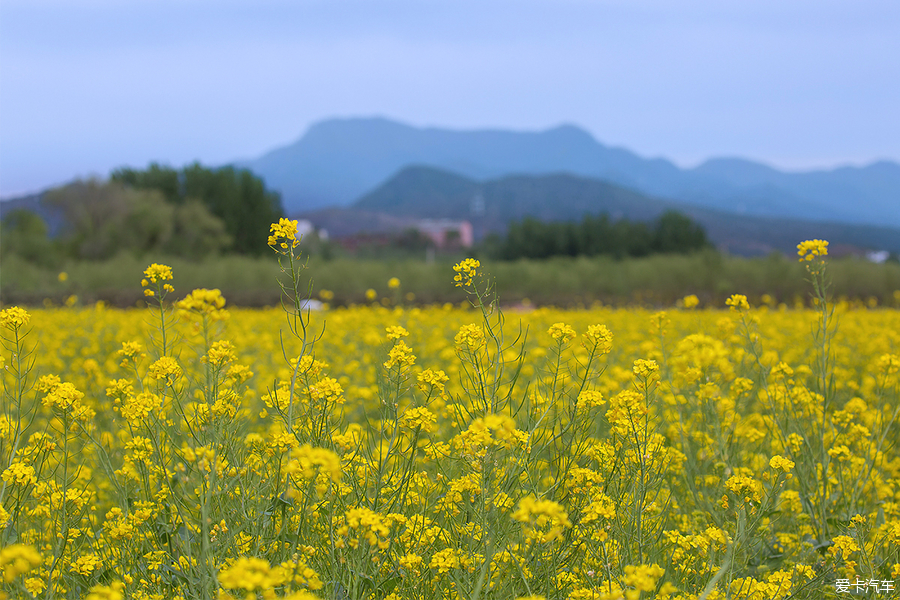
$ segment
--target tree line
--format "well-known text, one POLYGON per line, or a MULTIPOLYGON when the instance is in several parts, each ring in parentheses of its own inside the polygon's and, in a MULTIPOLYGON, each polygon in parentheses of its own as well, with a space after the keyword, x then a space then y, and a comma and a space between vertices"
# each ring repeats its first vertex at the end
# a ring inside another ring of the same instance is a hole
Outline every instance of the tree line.
POLYGON ((145 170, 124 168, 114 171, 109 180, 80 180, 47 192, 42 201, 44 216, 22 209, 8 213, 2 223, 2 251, 14 253, 39 264, 51 264, 62 258, 100 260, 125 252, 137 254, 154 253, 195 258, 227 252, 257 256, 266 250, 264 243, 271 223, 284 215, 280 195, 265 188, 264 182, 249 171, 227 167, 212 170, 196 163, 178 170, 153 163, 145 170), (51 233, 46 216, 59 222, 59 230, 51 233))
POLYGON ((691 253, 711 246, 703 227, 677 211, 667 211, 651 223, 611 219, 608 214, 585 215, 580 222, 543 222, 531 216, 511 223, 503 236, 493 236, 486 244, 489 254, 501 259, 512 260, 521 258, 540 259, 556 256, 588 256, 609 255, 617 258, 645 256, 656 253, 691 253))

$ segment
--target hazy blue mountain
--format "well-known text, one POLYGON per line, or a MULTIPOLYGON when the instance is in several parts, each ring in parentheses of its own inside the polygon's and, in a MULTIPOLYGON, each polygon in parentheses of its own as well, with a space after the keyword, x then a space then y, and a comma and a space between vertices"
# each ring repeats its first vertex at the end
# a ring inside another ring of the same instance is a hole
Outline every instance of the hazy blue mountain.
POLYGON ((564 172, 604 180, 651 195, 742 214, 900 226, 900 164, 882 161, 863 167, 843 167, 839 169, 789 173, 743 159, 713 159, 693 169, 682 169, 665 159, 647 159, 624 149, 605 146, 579 127, 566 125, 539 132, 518 132, 498 130, 459 131, 435 128, 416 128, 382 118, 331 119, 313 125, 296 143, 272 151, 257 159, 238 163, 263 177, 269 187, 281 191, 286 210, 290 213, 330 205, 347 206, 408 165, 430 165, 480 181, 515 174, 539 175, 564 172))
POLYGON ((649 197, 605 181, 558 173, 540 176, 516 175, 481 181, 427 166, 412 166, 402 170, 389 180, 354 203, 353 209, 419 218, 446 218, 471 220, 477 238, 486 232, 503 230, 510 221, 532 216, 545 221, 579 219, 585 214, 605 212, 616 218, 635 220, 651 220, 669 208, 679 208, 679 204, 649 197))
MULTIPOLYGON (((879 161, 863 167, 842 167, 831 170, 794 173, 785 173, 764 165, 741 159, 731 158, 709 160, 691 171, 712 181, 721 181, 748 196, 765 197, 766 191, 773 201, 796 199, 806 207, 811 204, 827 213, 846 215, 842 220, 853 222, 888 223, 900 226, 900 164, 886 161, 879 161)), ((804 210, 800 213, 815 218, 804 210)))
POLYGON ((509 221, 531 216, 544 220, 579 220, 586 214, 608 213, 611 217, 640 221, 650 221, 668 210, 678 210, 704 226, 711 241, 721 249, 736 254, 750 255, 763 254, 777 250, 793 255, 800 240, 819 237, 828 239, 834 248, 843 246, 861 250, 887 250, 900 254, 900 228, 742 215, 649 196, 605 181, 567 174, 519 175, 480 181, 431 167, 415 166, 406 168, 344 210, 307 213, 307 217, 325 227, 339 227, 340 221, 355 222, 355 231, 368 230, 367 223, 375 221, 372 215, 386 215, 409 227, 409 222, 400 219, 423 218, 467 219, 472 222, 477 238, 487 233, 504 231, 509 221))

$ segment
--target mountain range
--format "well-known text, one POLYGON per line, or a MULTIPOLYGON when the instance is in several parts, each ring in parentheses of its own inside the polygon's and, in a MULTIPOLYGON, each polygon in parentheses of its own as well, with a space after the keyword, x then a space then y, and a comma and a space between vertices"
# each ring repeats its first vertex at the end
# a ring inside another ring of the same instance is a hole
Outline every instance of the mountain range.
POLYGON ((670 200, 661 200, 605 181, 568 174, 538 175, 516 175, 480 181, 428 166, 412 166, 404 169, 348 207, 314 210, 300 215, 337 237, 363 232, 396 232, 416 226, 416 219, 442 219, 467 220, 472 223, 476 239, 492 232, 503 232, 510 221, 530 216, 546 221, 579 220, 586 214, 606 213, 614 219, 624 218, 633 221, 651 221, 669 210, 679 211, 703 226, 711 242, 720 249, 736 255, 758 255, 778 251, 793 255, 800 239, 827 238, 836 252, 881 249, 900 254, 900 229, 880 226, 849 224, 735 214, 670 200))
MULTIPOLYGON (((850 251, 885 250, 900 254, 900 164, 883 160, 866 166, 790 173, 744 159, 715 158, 689 170, 663 159, 647 159, 625 149, 605 146, 579 127, 566 125, 539 132, 492 130, 462 131, 434 128, 417 128, 381 118, 329 119, 313 125, 298 141, 252 160, 232 163, 263 178, 268 189, 280 191, 286 213, 292 217, 305 216, 337 237, 365 231, 397 232, 414 225, 417 218, 447 218, 471 220, 477 239, 487 233, 502 231, 510 221, 532 215, 543 220, 576 220, 587 214, 609 213, 611 217, 646 221, 674 208, 703 225, 716 246, 736 254, 762 254, 776 250, 791 253, 798 240, 822 237, 850 251)), ((0 217, 17 207, 36 211, 47 221, 52 234, 62 226, 61 217, 45 204, 43 192, 0 203, 0 217)))
POLYGON ((647 159, 627 150, 604 145, 576 126, 565 125, 538 132, 491 130, 460 131, 436 128, 418 128, 382 118, 329 119, 315 124, 295 143, 273 150, 256 159, 234 163, 250 169, 265 180, 268 187, 281 192, 286 211, 291 214, 328 206, 347 207, 406 167, 413 165, 429 166, 479 182, 517 175, 567 174, 601 180, 650 196, 704 208, 745 215, 900 227, 900 164, 884 160, 864 166, 790 173, 742 158, 715 158, 688 170, 662 158, 647 159))

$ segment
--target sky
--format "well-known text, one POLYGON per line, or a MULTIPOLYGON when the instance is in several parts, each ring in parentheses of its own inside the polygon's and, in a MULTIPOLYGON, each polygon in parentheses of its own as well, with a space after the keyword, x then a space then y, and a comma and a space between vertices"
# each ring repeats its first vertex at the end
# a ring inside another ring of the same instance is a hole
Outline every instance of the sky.
POLYGON ((605 144, 624 147, 646 157, 664 157, 686 168, 717 156, 741 156, 793 171, 900 158, 900 2, 889 0, 355 0, 0 0, 0 197, 8 198, 83 177, 104 176, 119 166, 146 167, 152 160, 177 167, 196 160, 210 167, 257 156, 298 139, 311 124, 330 117, 383 116, 416 126, 542 130, 564 123, 580 125, 605 144))

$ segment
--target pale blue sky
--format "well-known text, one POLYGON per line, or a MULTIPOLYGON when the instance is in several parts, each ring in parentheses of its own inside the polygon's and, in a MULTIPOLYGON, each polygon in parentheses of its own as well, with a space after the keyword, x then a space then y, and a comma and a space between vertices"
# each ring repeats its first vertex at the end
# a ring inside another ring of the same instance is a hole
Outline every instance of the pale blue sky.
POLYGON ((900 158, 900 3, 895 0, 677 0, 255 0, 0 0, 0 195, 6 197, 93 174, 104 176, 117 165, 145 166, 151 159, 177 166, 195 160, 212 165, 254 156, 297 139, 312 122, 334 116, 383 116, 420 126, 533 130, 570 122, 588 129, 599 141, 692 166, 711 156, 742 156, 792 170, 900 158))

